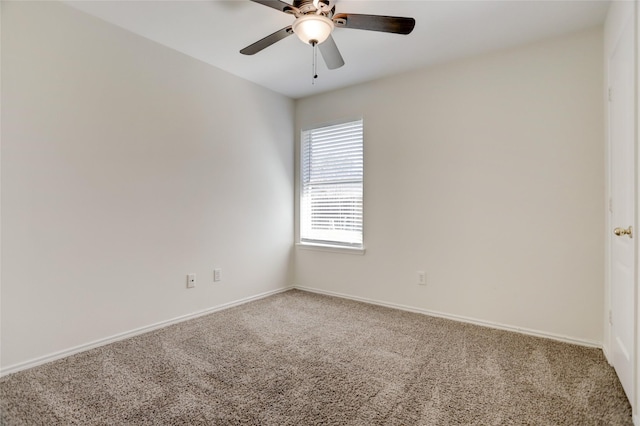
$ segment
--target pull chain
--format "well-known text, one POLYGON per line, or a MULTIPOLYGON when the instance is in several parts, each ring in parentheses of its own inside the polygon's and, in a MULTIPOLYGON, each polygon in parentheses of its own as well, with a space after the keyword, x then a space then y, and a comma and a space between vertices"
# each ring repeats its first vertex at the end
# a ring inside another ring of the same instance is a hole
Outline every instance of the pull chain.
POLYGON ((312 58, 312 85, 315 85, 315 81, 318 77, 317 72, 317 41, 311 39, 310 44, 311 44, 313 49, 312 58))

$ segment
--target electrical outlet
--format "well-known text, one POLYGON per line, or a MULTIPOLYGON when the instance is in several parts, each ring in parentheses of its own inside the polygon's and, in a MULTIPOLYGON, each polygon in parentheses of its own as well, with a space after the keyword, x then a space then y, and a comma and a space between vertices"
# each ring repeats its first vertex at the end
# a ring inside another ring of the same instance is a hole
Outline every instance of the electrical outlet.
POLYGON ((195 287, 196 283, 196 274, 194 273, 192 274, 188 274, 187 277, 187 288, 191 288, 195 287))
POLYGON ((417 271, 417 284, 420 285, 426 285, 426 273, 423 271, 417 271))
POLYGON ((221 269, 217 268, 215 269, 214 270, 213 281, 216 282, 222 281, 221 280, 221 269))

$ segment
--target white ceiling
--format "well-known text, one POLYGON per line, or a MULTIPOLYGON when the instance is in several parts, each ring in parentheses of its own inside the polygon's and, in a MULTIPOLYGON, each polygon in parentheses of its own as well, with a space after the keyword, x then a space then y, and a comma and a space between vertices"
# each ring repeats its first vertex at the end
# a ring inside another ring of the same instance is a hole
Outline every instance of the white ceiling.
POLYGON ((312 48, 291 36, 252 56, 240 55, 240 49, 292 23, 292 16, 247 0, 215 1, 129 1, 66 1, 73 7, 292 98, 298 98, 405 71, 577 31, 603 24, 609 1, 432 1, 336 0, 336 13, 344 12, 412 17, 416 19, 415 30, 408 36, 367 31, 336 28, 333 35, 347 65, 337 70, 327 70, 319 56, 318 80, 311 85, 312 48))

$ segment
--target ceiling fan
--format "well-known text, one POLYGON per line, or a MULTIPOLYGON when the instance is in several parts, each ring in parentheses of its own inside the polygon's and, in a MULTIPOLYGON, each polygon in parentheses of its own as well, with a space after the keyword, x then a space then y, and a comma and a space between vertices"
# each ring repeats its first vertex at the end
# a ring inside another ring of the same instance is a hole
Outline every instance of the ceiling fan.
POLYGON ((295 16, 296 18, 292 25, 285 27, 239 51, 245 55, 252 55, 295 33, 302 42, 313 46, 317 45, 326 64, 329 69, 336 69, 344 65, 344 60, 331 34, 335 28, 357 29, 393 33, 405 35, 411 33, 415 25, 414 18, 342 13, 335 14, 335 0, 293 0, 293 5, 279 0, 250 0, 255 2, 295 16))

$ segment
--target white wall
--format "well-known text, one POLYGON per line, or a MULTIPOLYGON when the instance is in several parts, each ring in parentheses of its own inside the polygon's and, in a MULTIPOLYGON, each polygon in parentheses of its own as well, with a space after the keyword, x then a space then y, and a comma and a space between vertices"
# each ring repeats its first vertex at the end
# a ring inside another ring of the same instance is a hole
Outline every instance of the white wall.
POLYGON ((2 223, 1 366, 5 368, 109 336, 279 288, 291 284, 294 104, 291 100, 75 10, 54 2, 2 2, 2 223), (187 272, 199 276, 196 289, 185 289, 187 272), (223 282, 212 284, 213 266, 222 267, 223 282))
POLYGON ((299 100, 296 104, 296 128, 363 115, 365 130, 365 256, 296 249, 295 283, 300 286, 528 329, 599 345, 603 338, 604 227, 603 45, 601 28, 586 32, 461 61, 299 100), (427 271, 427 287, 416 285, 416 270, 427 271))
POLYGON ((555 334, 590 342, 603 341, 604 176, 602 31, 595 30, 381 80, 297 101, 294 115, 293 101, 65 6, 47 2, 2 2, 2 118, 1 174, 2 212, 1 365, 5 370, 37 358, 123 332, 296 283, 303 286, 555 334), (301 127, 361 116, 365 118, 365 256, 299 250, 295 251, 295 278, 292 274, 293 139, 301 127), (198 287, 185 290, 185 273, 198 273, 198 287), (427 270, 428 287, 416 286, 415 270, 427 270), (211 284, 213 266, 223 268, 223 283, 211 284))

